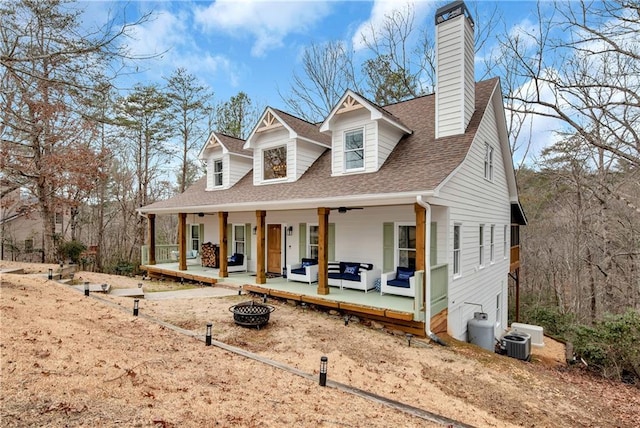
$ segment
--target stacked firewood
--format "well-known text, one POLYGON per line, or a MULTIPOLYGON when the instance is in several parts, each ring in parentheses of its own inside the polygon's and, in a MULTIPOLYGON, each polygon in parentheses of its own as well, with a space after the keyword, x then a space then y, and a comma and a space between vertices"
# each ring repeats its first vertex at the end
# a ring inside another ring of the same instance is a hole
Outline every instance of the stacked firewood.
POLYGON ((201 251, 201 260, 202 266, 207 267, 211 267, 216 268, 218 267, 219 247, 209 242, 202 244, 201 251))

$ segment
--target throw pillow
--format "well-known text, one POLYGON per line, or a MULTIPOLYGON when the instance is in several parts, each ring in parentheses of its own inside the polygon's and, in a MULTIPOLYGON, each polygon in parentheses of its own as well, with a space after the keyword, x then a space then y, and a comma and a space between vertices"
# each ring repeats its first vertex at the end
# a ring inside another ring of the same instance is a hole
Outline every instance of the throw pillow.
POLYGON ((401 267, 398 267, 397 272, 396 279, 406 281, 411 277, 414 275, 414 271, 410 269, 401 267))
POLYGON ((357 275, 359 266, 357 265, 347 265, 345 268, 345 269, 344 273, 353 275, 357 275))
POLYGON ((236 256, 235 254, 229 257, 228 258, 228 263, 235 263, 236 261, 236 256))

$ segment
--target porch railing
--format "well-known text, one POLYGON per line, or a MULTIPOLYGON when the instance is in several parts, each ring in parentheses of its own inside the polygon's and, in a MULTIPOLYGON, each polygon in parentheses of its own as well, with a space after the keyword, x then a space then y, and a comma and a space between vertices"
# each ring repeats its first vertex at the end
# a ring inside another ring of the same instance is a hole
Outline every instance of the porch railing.
POLYGON ((439 264, 441 265, 436 265, 431 268, 431 311, 432 317, 448 307, 448 264, 439 264))
MULTIPOLYGON (((178 250, 178 244, 168 244, 166 245, 156 245, 155 249, 156 263, 165 263, 169 262, 176 261, 176 257, 171 254, 176 254, 178 250)), ((141 264, 145 265, 149 263, 149 246, 144 244, 141 248, 141 264)))

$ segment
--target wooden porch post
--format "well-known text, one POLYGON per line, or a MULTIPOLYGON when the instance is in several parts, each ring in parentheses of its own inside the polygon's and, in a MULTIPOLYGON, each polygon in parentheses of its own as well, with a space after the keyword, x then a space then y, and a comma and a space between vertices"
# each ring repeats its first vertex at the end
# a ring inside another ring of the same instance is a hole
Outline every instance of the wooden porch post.
POLYGON ((148 262, 151 266, 156 264, 156 251, 155 228, 155 222, 156 214, 147 214, 148 222, 148 232, 149 254, 149 258, 148 262))
MULTIPOLYGON (((425 270, 426 268, 426 208, 417 203, 414 204, 416 231, 416 270, 425 270)), ((426 296, 426 281, 423 281, 423 296, 426 296)), ((425 279, 428 277, 425 271, 425 279)), ((431 304, 428 301, 427 304, 431 304)))
POLYGON ((319 226, 318 235, 318 279, 317 294, 322 295, 326 295, 330 294, 328 283, 328 223, 330 208, 318 208, 318 222, 319 226))
POLYGON ((260 210, 256 210, 256 226, 257 230, 256 234, 257 244, 257 251, 256 258, 257 256, 256 279, 256 284, 266 284, 265 253, 265 223, 266 211, 260 210))
POLYGON ((228 276, 228 271, 227 256, 228 252, 227 248, 228 242, 227 232, 228 212, 218 212, 219 226, 219 234, 220 238, 219 255, 219 277, 223 278, 228 276))
POLYGON ((186 255, 186 221, 187 213, 178 213, 178 242, 179 264, 179 270, 187 270, 186 255))

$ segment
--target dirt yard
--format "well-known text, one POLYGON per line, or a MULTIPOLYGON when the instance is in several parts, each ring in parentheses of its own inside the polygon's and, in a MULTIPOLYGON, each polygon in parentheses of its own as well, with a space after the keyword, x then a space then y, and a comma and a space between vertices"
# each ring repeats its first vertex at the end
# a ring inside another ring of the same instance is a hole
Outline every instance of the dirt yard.
MULTIPOLYGON (((26 275, 3 274, 0 287, 1 361, 0 427, 29 426, 136 426, 141 427, 236 426, 259 427, 283 426, 334 427, 437 426, 400 406, 392 407, 333 387, 334 381, 465 424, 481 427, 633 427, 640 421, 640 388, 593 378, 582 370, 564 366, 563 346, 549 339, 542 350, 536 350, 531 362, 523 362, 448 339, 450 346, 444 347, 413 339, 410 347, 406 338, 370 328, 353 318, 346 327, 341 314, 319 311, 273 300, 267 302, 276 308, 267 326, 259 330, 235 326, 229 306, 252 299, 252 295, 191 299, 140 300, 140 317, 132 316, 133 299, 97 293, 87 297, 72 287, 45 279, 48 265, 29 265, 26 275), (215 346, 204 346, 206 323, 213 323, 213 339, 310 375, 306 377, 215 346), (328 356, 328 387, 318 386, 320 356, 328 356)), ((140 280, 81 272, 83 280, 135 288, 140 280)), ((0 268, 14 266, 0 261, 0 268)))

